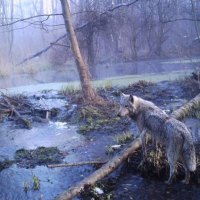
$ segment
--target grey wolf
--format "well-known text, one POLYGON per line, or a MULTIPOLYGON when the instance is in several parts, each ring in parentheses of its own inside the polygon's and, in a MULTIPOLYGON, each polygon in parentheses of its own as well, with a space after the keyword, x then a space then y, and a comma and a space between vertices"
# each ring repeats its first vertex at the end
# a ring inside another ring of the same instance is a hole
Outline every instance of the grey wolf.
POLYGON ((170 169, 170 174, 168 179, 166 182, 167 184, 171 184, 175 175, 177 161, 181 161, 183 165, 185 172, 185 178, 182 182, 188 184, 190 177, 190 172, 196 171, 196 158, 195 149, 191 134, 187 128, 185 124, 171 117, 153 103, 133 95, 127 95, 122 93, 120 97, 120 108, 117 116, 128 116, 132 119, 135 120, 139 130, 142 143, 143 157, 145 160, 146 154, 146 139, 149 134, 155 141, 160 143, 165 147, 167 159, 169 163, 170 169))

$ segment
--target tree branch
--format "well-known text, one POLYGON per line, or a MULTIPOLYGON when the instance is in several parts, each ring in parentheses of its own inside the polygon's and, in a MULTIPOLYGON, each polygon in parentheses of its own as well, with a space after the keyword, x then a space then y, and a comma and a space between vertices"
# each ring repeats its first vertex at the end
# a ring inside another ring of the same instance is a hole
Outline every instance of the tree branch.
MULTIPOLYGON (((63 34, 65 35, 61 36, 56 40, 50 43, 51 44, 44 49, 27 58, 26 58, 17 64, 18 65, 20 65, 36 57, 41 55, 46 52, 54 45, 59 41, 67 36, 67 34, 63 34)), ((100 14, 100 17, 109 12, 113 12, 113 11, 122 7, 127 7, 132 5, 139 1, 140 0, 135 0, 126 4, 119 4, 105 11, 100 14)), ((47 15, 40 15, 31 17, 21 20, 22 22, 23 21, 33 18, 45 16, 47 17, 48 15, 48 17, 54 15, 54 16, 59 15, 63 15, 61 14, 51 14, 47 15)), ((81 30, 89 25, 92 22, 88 22, 79 27, 75 28, 75 30, 76 32, 81 30)), ((18 20, 16 21, 12 23, 16 23, 20 21, 20 20, 18 20)), ((97 20, 96 18, 93 22, 93 23, 97 21, 97 20)))
POLYGON ((56 164, 47 165, 47 167, 51 168, 66 167, 79 166, 86 165, 90 165, 88 164, 93 165, 105 164, 105 163, 109 161, 100 161, 96 160, 98 161, 89 161, 77 163, 70 163, 56 164))
POLYGON ((161 22, 163 23, 167 23, 179 21, 200 21, 200 19, 186 18, 179 18, 175 19, 171 19, 163 21, 161 22))
POLYGON ((21 22, 27 22, 27 20, 28 20, 40 17, 45 17, 49 18, 51 16, 62 16, 62 14, 58 14, 60 13, 56 14, 44 14, 40 15, 32 16, 25 18, 19 19, 10 23, 2 24, 1 23, 0 27, 8 26, 21 22))
POLYGON ((26 62, 36 57, 41 55, 46 52, 54 45, 59 41, 63 39, 68 35, 66 34, 63 35, 58 38, 58 39, 51 43, 50 44, 49 46, 48 46, 44 49, 32 55, 27 58, 26 58, 17 64, 18 65, 24 64, 26 62))
POLYGON ((134 4, 140 0, 134 0, 136 1, 131 1, 133 2, 119 4, 109 9, 103 13, 102 14, 106 13, 107 12, 112 12, 117 9, 123 7, 127 7, 134 4))

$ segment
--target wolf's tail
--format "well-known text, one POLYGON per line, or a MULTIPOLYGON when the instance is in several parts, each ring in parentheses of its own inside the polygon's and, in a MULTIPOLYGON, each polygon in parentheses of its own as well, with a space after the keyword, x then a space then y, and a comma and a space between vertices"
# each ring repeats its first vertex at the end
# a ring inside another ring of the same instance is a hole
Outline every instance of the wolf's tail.
POLYGON ((195 148, 193 142, 190 140, 185 140, 183 146, 183 158, 187 167, 190 171, 195 171, 196 169, 196 159, 195 148))

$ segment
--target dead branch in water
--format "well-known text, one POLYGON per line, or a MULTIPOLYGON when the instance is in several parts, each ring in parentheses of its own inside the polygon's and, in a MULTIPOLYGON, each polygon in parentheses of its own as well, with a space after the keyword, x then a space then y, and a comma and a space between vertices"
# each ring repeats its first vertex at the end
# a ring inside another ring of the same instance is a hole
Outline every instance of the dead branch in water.
MULTIPOLYGON (((80 192, 84 190, 85 186, 91 186, 95 184, 95 183, 111 173, 112 172, 117 168, 126 160, 140 147, 141 147, 141 139, 137 138, 126 148, 119 153, 119 154, 114 157, 108 162, 101 167, 101 168, 97 170, 89 176, 84 179, 80 182, 78 183, 74 186, 65 191, 56 198, 56 200, 69 200, 73 199, 76 195, 80 194, 80 192)), ((200 106, 200 94, 197 96, 182 107, 176 110, 172 113, 172 116, 177 119, 181 119, 200 106)))
POLYGON ((34 105, 28 98, 21 95, 11 96, 6 95, 3 93, 1 93, 0 100, 0 120, 7 118, 15 121, 16 124, 21 126, 22 124, 23 128, 26 128, 31 129, 32 127, 32 121, 41 122, 41 123, 45 123, 49 121, 49 116, 51 113, 56 111, 54 109, 50 110, 34 105))
POLYGON ((108 161, 89 161, 85 162, 75 163, 70 163, 56 164, 47 165, 47 167, 51 168, 66 167, 79 166, 91 164, 93 165, 98 164, 104 164, 108 161))
POLYGON ((12 115, 14 113, 17 117, 24 125, 25 127, 29 129, 32 128, 32 123, 27 119, 21 116, 19 112, 16 110, 14 105, 10 103, 9 98, 8 99, 5 95, 4 98, 5 99, 3 99, 9 108, 12 115))
POLYGON ((189 115, 197 109, 200 108, 200 94, 197 95, 197 96, 184 105, 178 109, 172 112, 171 116, 179 120, 181 120, 189 115))

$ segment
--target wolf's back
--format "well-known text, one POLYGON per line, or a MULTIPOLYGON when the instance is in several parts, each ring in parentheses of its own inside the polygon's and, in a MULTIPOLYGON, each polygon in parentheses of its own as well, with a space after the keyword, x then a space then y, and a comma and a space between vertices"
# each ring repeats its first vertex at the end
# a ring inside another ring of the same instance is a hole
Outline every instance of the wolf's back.
MULTIPOLYGON (((171 118, 166 114, 159 108, 152 103, 148 101, 142 100, 144 99, 139 99, 140 107, 140 111, 142 111, 143 115, 144 124, 143 125, 149 130, 150 130, 153 135, 158 136, 161 140, 167 146, 169 141, 173 139, 173 140, 177 140, 173 142, 178 142, 177 146, 178 145, 182 145, 182 149, 181 153, 185 163, 190 171, 195 171, 196 169, 196 158, 195 149, 191 134, 187 128, 186 125, 179 121, 173 118, 171 118)), ((176 152, 176 149, 174 149, 174 152, 176 152)))

